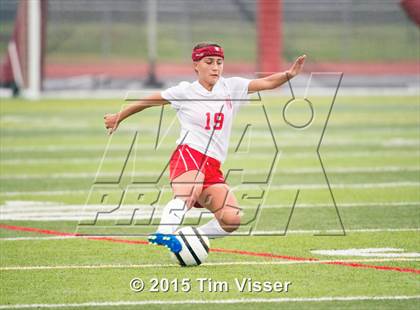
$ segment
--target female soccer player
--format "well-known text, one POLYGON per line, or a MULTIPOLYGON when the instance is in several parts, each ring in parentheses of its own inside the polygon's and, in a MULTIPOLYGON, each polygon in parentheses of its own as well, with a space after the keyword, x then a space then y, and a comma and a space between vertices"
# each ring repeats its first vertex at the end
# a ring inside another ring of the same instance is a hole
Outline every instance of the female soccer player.
POLYGON ((273 74, 266 77, 253 80, 236 77, 226 79, 222 77, 224 58, 223 48, 219 44, 205 42, 197 45, 192 50, 193 67, 199 79, 193 83, 182 82, 175 86, 155 94, 124 109, 120 113, 104 115, 105 126, 110 134, 114 132, 122 121, 131 115, 152 106, 170 104, 177 112, 177 116, 181 125, 181 133, 179 138, 176 142, 178 146, 173 153, 170 160, 170 179, 173 192, 173 199, 165 206, 157 232, 149 237, 149 242, 168 247, 172 252, 177 253, 181 250, 181 245, 174 233, 177 228, 182 221, 185 213, 194 206, 208 208, 216 217, 200 228, 203 234, 212 237, 220 237, 225 236, 236 230, 240 225, 239 207, 236 199, 226 183, 220 167, 226 158, 232 123, 239 108, 247 100, 250 93, 277 88, 301 72, 305 61, 306 55, 298 57, 289 70, 273 74))

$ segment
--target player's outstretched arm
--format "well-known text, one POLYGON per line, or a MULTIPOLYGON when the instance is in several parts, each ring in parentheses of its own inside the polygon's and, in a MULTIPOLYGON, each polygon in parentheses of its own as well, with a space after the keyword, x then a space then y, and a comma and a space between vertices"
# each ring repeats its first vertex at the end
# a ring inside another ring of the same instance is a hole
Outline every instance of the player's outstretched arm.
POLYGON ((106 129, 108 129, 108 133, 111 134, 116 130, 121 122, 128 117, 145 109, 153 106, 157 106, 164 105, 168 103, 165 99, 164 100, 159 92, 148 97, 144 100, 131 104, 119 112, 114 114, 106 114, 104 117, 104 121, 106 129))
POLYGON ((302 71, 306 57, 306 55, 301 55, 303 56, 298 57, 290 68, 290 69, 286 71, 273 74, 266 77, 252 80, 249 84, 248 88, 248 92, 250 93, 265 90, 270 90, 278 87, 297 75, 302 71))

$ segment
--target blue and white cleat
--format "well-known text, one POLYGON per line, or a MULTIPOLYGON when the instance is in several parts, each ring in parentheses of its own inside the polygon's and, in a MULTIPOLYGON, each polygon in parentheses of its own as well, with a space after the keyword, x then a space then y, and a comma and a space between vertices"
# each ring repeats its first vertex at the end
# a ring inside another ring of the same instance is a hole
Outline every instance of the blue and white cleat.
POLYGON ((176 254, 180 252, 182 250, 182 246, 180 242, 175 235, 171 234, 153 233, 155 234, 150 235, 148 238, 149 243, 157 245, 162 245, 166 247, 172 252, 176 254))

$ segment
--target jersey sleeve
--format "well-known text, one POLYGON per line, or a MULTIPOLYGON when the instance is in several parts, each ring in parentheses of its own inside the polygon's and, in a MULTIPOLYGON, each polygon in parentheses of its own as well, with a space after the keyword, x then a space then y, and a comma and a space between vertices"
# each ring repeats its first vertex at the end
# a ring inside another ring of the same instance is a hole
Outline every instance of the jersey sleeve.
POLYGON ((186 97, 185 90, 189 83, 185 82, 182 82, 177 85, 169 88, 161 92, 161 94, 162 98, 169 102, 174 109, 179 110, 181 106, 182 102, 185 98, 186 97))
POLYGON ((231 92, 232 100, 236 102, 236 103, 243 104, 247 103, 249 99, 248 89, 249 83, 252 81, 249 79, 238 77, 234 77, 232 78, 227 79, 227 83, 231 92))

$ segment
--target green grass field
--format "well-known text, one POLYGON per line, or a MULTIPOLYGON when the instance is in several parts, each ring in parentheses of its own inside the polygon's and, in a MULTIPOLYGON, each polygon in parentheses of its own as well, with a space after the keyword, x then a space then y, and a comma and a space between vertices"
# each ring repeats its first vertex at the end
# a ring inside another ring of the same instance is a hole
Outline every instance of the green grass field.
MULTIPOLYGON (((228 180, 243 208, 242 226, 237 235, 210 241, 213 251, 204 265, 192 268, 181 268, 173 263, 166 249, 144 244, 146 234, 154 231, 160 218, 155 217, 149 221, 154 201, 159 209, 171 198, 165 166, 175 145, 178 129, 174 112, 166 105, 159 132, 160 108, 150 109, 126 121, 112 137, 107 135, 102 123, 103 115, 120 109, 124 102, 107 100, 44 100, 37 102, 2 99, 0 105, 0 181, 1 224, 0 229, 0 308, 106 308, 118 306, 124 310, 141 306, 148 309, 209 309, 220 303, 227 309, 418 309, 420 301, 420 249, 419 245, 420 203, 420 109, 418 97, 337 97, 320 148, 320 154, 337 206, 335 210, 316 151, 331 104, 331 97, 313 97, 314 120, 308 128, 300 131, 286 125, 282 117, 282 109, 289 97, 263 97, 262 102, 255 102, 242 108, 233 127, 229 156, 223 167, 225 174, 231 169, 228 180), (291 282, 288 292, 239 292, 234 279, 250 278, 254 281, 291 282), (228 283, 229 291, 209 292, 207 285, 200 292, 199 277, 228 283), (178 279, 178 293, 173 283, 168 291, 150 292, 153 278, 163 281, 178 279), (345 250, 349 249, 383 249, 376 253, 319 254, 318 250, 345 250), (97 211, 112 211, 121 199, 122 190, 126 190, 122 208, 90 225, 97 211), (58 236, 58 232, 114 235, 104 239, 58 236), (139 277, 146 283, 144 292, 132 292, 129 281, 139 277), (119 177, 136 130, 138 134, 121 178, 119 177), (190 292, 182 292, 182 278, 191 284, 190 292), (140 208, 133 221, 126 218, 135 207, 140 208), (291 207, 299 189, 299 195, 292 213, 291 207), (108 194, 106 202, 100 205, 103 193, 108 194), (24 227, 43 231, 23 231, 24 227), (154 148, 159 131, 158 148, 154 148)), ((302 125, 310 117, 307 107, 301 102, 291 106, 286 119, 302 125)), ((200 218, 192 213, 185 225, 199 225, 209 220, 209 214, 200 218)))

